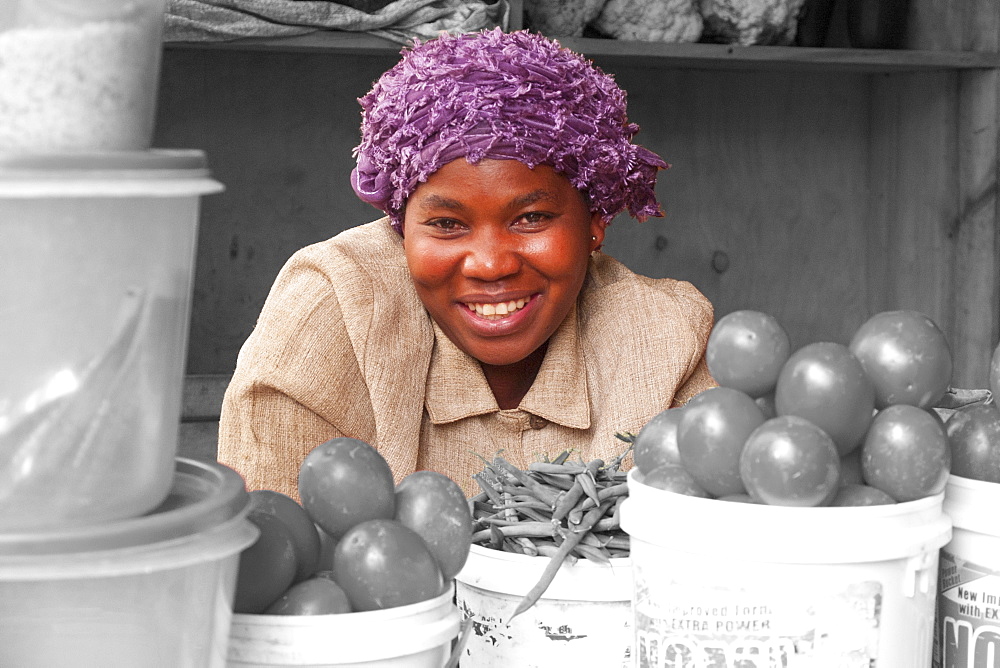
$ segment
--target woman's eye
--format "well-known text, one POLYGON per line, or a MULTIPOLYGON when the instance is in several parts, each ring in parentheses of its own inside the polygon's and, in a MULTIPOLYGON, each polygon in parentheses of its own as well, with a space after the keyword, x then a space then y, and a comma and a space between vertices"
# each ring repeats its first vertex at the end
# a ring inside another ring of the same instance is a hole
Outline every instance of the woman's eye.
POLYGON ((552 217, 548 214, 540 212, 529 212, 519 217, 517 222, 529 226, 535 226, 543 223, 549 220, 552 217))
POLYGON ((429 220, 426 224, 429 226, 445 231, 453 231, 457 230, 462 226, 459 222, 453 219, 443 218, 429 220))

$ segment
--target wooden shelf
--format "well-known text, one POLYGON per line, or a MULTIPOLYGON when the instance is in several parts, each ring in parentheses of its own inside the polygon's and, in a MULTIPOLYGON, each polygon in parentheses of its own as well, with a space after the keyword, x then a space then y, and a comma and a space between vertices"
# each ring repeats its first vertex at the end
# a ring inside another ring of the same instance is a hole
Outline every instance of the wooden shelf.
MULTIPOLYGON (((658 68, 689 69, 721 69, 790 71, 794 70, 884 72, 979 69, 1000 68, 1000 54, 986 52, 891 50, 762 46, 742 46, 695 43, 674 44, 624 41, 589 38, 561 38, 560 42, 565 46, 602 62, 622 60, 658 68)), ((394 56, 403 48, 396 42, 368 34, 337 31, 318 31, 305 35, 281 38, 249 38, 225 42, 170 42, 165 47, 172 49, 213 49, 247 51, 298 52, 318 52, 336 54, 394 56)))

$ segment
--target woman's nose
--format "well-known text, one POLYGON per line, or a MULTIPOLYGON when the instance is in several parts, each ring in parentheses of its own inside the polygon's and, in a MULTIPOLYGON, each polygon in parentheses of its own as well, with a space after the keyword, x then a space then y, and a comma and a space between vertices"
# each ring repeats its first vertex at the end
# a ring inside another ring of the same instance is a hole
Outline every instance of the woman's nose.
POLYGON ((496 281, 510 276, 517 273, 521 266, 521 260, 517 251, 508 244, 493 236, 470 245, 466 252, 463 264, 463 272, 466 277, 486 281, 496 281))

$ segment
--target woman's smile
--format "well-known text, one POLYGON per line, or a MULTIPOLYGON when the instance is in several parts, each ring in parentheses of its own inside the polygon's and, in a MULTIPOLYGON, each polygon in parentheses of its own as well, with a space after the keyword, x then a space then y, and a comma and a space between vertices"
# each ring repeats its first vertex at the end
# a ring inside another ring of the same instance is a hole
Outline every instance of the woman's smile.
POLYGON ((488 300, 471 302, 461 302, 460 307, 463 311, 468 321, 468 327, 484 337, 512 336, 519 328, 527 328, 534 312, 538 308, 540 296, 536 294, 530 297, 507 300, 493 301, 488 300))
POLYGON ((446 164, 420 185, 408 199, 404 219, 404 250, 416 290, 430 316, 459 348, 485 364, 501 366, 520 362, 542 346, 572 310, 586 275, 590 253, 603 241, 603 223, 599 215, 589 211, 584 198, 566 177, 545 164, 531 169, 519 161, 486 159, 473 165, 462 158, 446 164))

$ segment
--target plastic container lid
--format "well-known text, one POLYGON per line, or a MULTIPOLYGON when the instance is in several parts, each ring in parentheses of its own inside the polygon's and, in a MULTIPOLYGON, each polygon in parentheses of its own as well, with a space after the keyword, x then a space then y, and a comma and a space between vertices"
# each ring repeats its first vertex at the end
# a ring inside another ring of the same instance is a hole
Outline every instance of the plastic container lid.
POLYGON ((0 198, 164 196, 207 194, 223 190, 222 184, 210 179, 205 152, 194 149, 157 149, 146 151, 123 151, 35 154, 0 153, 0 198))
POLYGON ((100 524, 48 531, 8 533, 0 534, 0 560, 31 555, 50 556, 100 552, 152 545, 208 532, 248 512, 250 500, 242 478, 233 470, 220 464, 177 458, 173 485, 168 496, 159 507, 142 516, 100 524))

